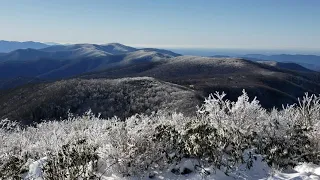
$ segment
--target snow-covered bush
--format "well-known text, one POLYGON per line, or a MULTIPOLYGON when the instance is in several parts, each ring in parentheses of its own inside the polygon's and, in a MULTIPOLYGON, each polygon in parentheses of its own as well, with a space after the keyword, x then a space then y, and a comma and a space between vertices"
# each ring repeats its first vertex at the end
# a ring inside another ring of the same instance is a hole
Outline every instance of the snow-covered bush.
POLYGON ((49 153, 47 156, 47 160, 44 165, 43 170, 43 178, 53 180, 68 179, 92 179, 96 178, 93 172, 97 171, 98 157, 96 151, 97 147, 91 145, 86 142, 86 139, 80 139, 75 142, 63 145, 61 150, 59 150, 57 154, 49 153))
POLYGON ((0 160, 0 177, 3 179, 21 179, 21 174, 25 173, 29 170, 23 165, 26 163, 26 159, 15 155, 8 155, 6 156, 2 156, 0 160))
POLYGON ((202 168, 210 166, 222 170, 226 173, 236 170, 240 165, 250 168, 258 155, 263 157, 267 163, 275 168, 283 168, 294 167, 300 162, 309 162, 320 164, 320 96, 308 95, 299 100, 298 104, 285 106, 280 110, 275 109, 268 111, 260 106, 259 101, 255 98, 250 100, 245 90, 235 103, 224 99, 225 94, 216 93, 208 97, 202 106, 198 108, 197 116, 187 117, 181 114, 164 112, 148 115, 135 115, 123 121, 117 118, 102 119, 89 112, 80 118, 71 116, 67 119, 62 121, 51 121, 40 123, 33 127, 22 127, 8 120, 1 121, 0 126, 0 176, 6 179, 16 179, 25 175, 31 162, 46 157, 46 162, 42 168, 42 177, 70 177, 74 178, 100 176, 116 173, 126 176, 133 176, 139 174, 147 174, 152 171, 171 168, 185 158, 189 158, 198 160, 197 166, 202 168))
MULTIPOLYGON (((127 119, 126 121, 120 121, 116 119, 111 120, 112 126, 108 132, 109 137, 110 137, 108 146, 102 149, 105 156, 103 157, 108 163, 113 165, 109 170, 117 171, 122 174, 128 176, 146 172, 151 170, 165 168, 169 166, 173 159, 172 154, 175 154, 178 148, 178 136, 164 140, 159 137, 159 132, 161 131, 161 135, 166 132, 160 130, 163 127, 173 127, 179 129, 180 124, 189 119, 180 114, 172 114, 170 115, 159 112, 161 113, 150 115, 152 116, 137 115, 127 119)), ((174 132, 168 130, 170 137, 174 136, 174 132)))
POLYGON ((207 119, 218 131, 218 134, 223 136, 229 141, 225 141, 229 146, 229 150, 232 154, 233 158, 241 158, 246 149, 252 148, 258 153, 264 155, 266 162, 270 165, 279 168, 286 168, 289 166, 293 167, 300 162, 311 162, 319 164, 320 153, 319 142, 320 138, 319 134, 320 112, 320 97, 313 95, 309 97, 307 93, 303 98, 299 100, 297 105, 286 106, 280 111, 273 109, 270 113, 261 107, 258 100, 254 98, 251 102, 245 91, 243 91, 243 95, 239 97, 237 102, 232 102, 223 99, 225 95, 224 93, 211 95, 206 100, 203 106, 199 109, 199 113, 204 115, 203 119, 207 119))
POLYGON ((289 166, 294 166, 298 164, 298 162, 312 162, 316 164, 320 164, 320 148, 319 144, 320 138, 319 128, 320 118, 320 97, 318 96, 306 94, 302 99, 299 99, 299 104, 284 107, 283 110, 279 111, 273 110, 268 117, 268 124, 264 126, 264 130, 257 139, 256 145, 259 149, 259 153, 265 155, 267 162, 271 165, 282 168, 285 168, 289 166))
POLYGON ((217 168, 224 168, 226 172, 234 170, 239 163, 246 163, 248 168, 250 168, 253 159, 253 155, 250 149, 254 148, 252 144, 257 134, 261 133, 263 125, 266 121, 267 111, 261 107, 258 100, 254 99, 250 102, 247 94, 244 90, 242 95, 239 97, 237 102, 232 102, 228 100, 223 100, 226 94, 222 93, 223 94, 218 93, 212 94, 206 99, 204 104, 198 111, 201 118, 198 121, 197 125, 201 124, 198 132, 201 136, 197 137, 197 141, 192 142, 190 146, 192 148, 202 148, 200 153, 198 153, 200 157, 208 153, 209 157, 204 157, 210 160, 209 163, 213 163, 217 168))

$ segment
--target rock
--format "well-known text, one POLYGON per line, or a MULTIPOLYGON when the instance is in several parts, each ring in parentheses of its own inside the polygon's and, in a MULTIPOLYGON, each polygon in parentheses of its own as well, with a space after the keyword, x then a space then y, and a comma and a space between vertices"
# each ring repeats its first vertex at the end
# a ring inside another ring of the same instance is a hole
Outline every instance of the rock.
POLYGON ((149 173, 149 177, 148 175, 149 179, 151 179, 155 178, 155 175, 157 174, 153 173, 149 173))
POLYGON ((180 173, 180 172, 179 168, 175 168, 171 169, 171 172, 174 174, 179 175, 180 173))
POLYGON ((184 175, 192 173, 193 171, 188 168, 183 168, 182 171, 180 170, 182 175, 184 175))

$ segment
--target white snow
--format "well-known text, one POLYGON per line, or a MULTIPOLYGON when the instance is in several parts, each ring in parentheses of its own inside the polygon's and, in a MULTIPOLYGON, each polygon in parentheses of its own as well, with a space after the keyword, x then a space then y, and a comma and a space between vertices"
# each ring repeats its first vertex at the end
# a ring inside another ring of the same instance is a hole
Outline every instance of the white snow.
MULTIPOLYGON (((294 168, 293 170, 285 172, 275 171, 270 168, 265 162, 263 162, 261 157, 258 157, 254 163, 252 168, 248 169, 244 166, 240 166, 237 170, 227 175, 223 171, 211 168, 206 168, 202 170, 195 168, 195 165, 199 163, 194 159, 184 159, 175 167, 180 169, 187 168, 195 172, 185 175, 179 175, 172 173, 170 169, 163 171, 154 171, 150 173, 147 173, 144 175, 132 177, 122 177, 113 172, 109 175, 101 177, 101 180, 119 180, 123 179, 128 180, 150 179, 148 174, 152 174, 155 176, 151 179, 159 180, 163 180, 167 179, 174 180, 201 180, 205 179, 216 180, 232 180, 236 179, 245 180, 284 180, 288 179, 293 180, 320 180, 320 166, 309 163, 302 163, 294 168), (209 175, 205 175, 204 172, 205 171, 211 172, 209 175)), ((41 169, 48 158, 44 157, 34 162, 29 165, 29 171, 27 175, 24 179, 27 180, 42 180, 42 176, 41 169)))
POLYGON ((137 51, 129 53, 125 58, 124 57, 123 63, 128 63, 134 60, 146 58, 150 60, 148 61, 157 61, 165 59, 172 58, 172 56, 166 54, 162 54, 155 51, 143 50, 139 50, 137 51))
MULTIPOLYGON (((206 168, 205 170, 210 172, 210 175, 205 175, 198 169, 197 171, 194 167, 197 163, 197 161, 193 159, 187 159, 178 164, 181 169, 185 167, 195 171, 191 174, 185 175, 179 175, 173 174, 170 170, 162 171, 157 171, 153 172, 156 176, 152 179, 159 180, 165 179, 176 180, 201 180, 205 179, 216 180, 233 180, 237 179, 244 180, 283 180, 287 179, 296 180, 320 180, 320 166, 309 163, 302 163, 290 171, 286 172, 275 171, 270 168, 266 163, 262 161, 262 157, 258 156, 251 169, 247 169, 245 166, 241 167, 237 170, 227 176, 222 170, 215 170, 211 168, 206 168)), ((116 180, 125 179, 130 180, 147 179, 151 179, 146 175, 139 177, 134 177, 126 178, 113 174, 110 176, 104 176, 103 179, 108 180, 116 180)))
MULTIPOLYGON (((94 173, 103 175, 103 179, 110 180, 126 179, 130 180, 147 179, 151 176, 155 179, 220 179, 224 180, 239 179, 253 180, 257 179, 266 180, 277 180, 290 179, 295 180, 320 179, 320 164, 303 163, 299 164, 294 169, 276 170, 263 161, 262 155, 254 154, 253 150, 242 152, 244 160, 255 156, 251 169, 247 169, 246 164, 231 164, 232 171, 226 175, 223 167, 219 170, 212 167, 201 167, 195 165, 212 163, 205 159, 183 159, 179 162, 167 164, 177 157, 185 157, 172 146, 173 141, 163 140, 153 141, 156 134, 156 128, 164 125, 168 127, 173 126, 179 135, 170 137, 178 139, 184 135, 189 126, 202 125, 202 119, 190 125, 195 119, 186 117, 181 114, 176 114, 169 115, 157 114, 149 116, 145 115, 136 115, 122 121, 115 117, 107 120, 98 118, 89 112, 80 118, 71 116, 67 119, 62 121, 53 121, 41 123, 36 126, 23 129, 18 128, 14 129, 15 125, 6 120, 0 122, 0 135, 1 142, 0 153, 1 160, 9 161, 12 155, 22 159, 26 157, 30 158, 20 170, 28 170, 24 178, 42 180, 42 168, 46 160, 47 152, 58 152, 64 145, 69 144, 80 138, 86 140, 89 146, 98 146, 97 154, 100 158, 97 165, 98 170, 94 173), (165 155, 158 152, 165 152, 174 158, 166 159, 165 155), (187 168, 191 170, 190 174, 180 175, 187 168), (11 153, 16 147, 20 147, 19 151, 11 153), (133 175, 125 178, 120 175, 133 175), (40 156, 45 158, 31 160, 40 156), (150 163, 157 159, 158 163, 150 163)), ((267 130, 262 123, 272 123, 274 118, 277 117, 277 132, 273 134, 275 138, 291 135, 283 131, 293 130, 287 124, 294 124, 303 120, 307 120, 299 108, 310 108, 311 116, 315 122, 309 127, 318 127, 308 135, 315 137, 314 143, 318 143, 320 131, 319 127, 320 97, 307 95, 299 102, 299 106, 288 106, 281 111, 274 109, 270 113, 261 107, 256 99, 249 101, 248 95, 244 92, 237 102, 223 101, 225 94, 217 92, 207 98, 203 107, 199 108, 199 114, 208 114, 206 118, 212 127, 219 123, 216 129, 220 127, 227 128, 236 128, 244 133, 258 133, 272 132, 276 129, 267 130)), ((219 147, 225 147, 224 142, 206 140, 206 143, 218 143, 219 147)), ((191 147, 195 150, 201 149, 202 143, 194 143, 191 147)), ((105 80, 115 83, 127 81, 128 77, 120 80, 105 80)), ((225 159, 231 156, 216 156, 222 159, 221 163, 229 163, 225 159)), ((237 140, 237 134, 231 134, 228 138, 237 140)), ((281 149, 281 153, 286 153, 289 147, 281 149)), ((225 150, 232 151, 233 147, 229 146, 225 150)), ((8 173, 16 172, 9 169, 8 173)), ((225 153, 218 148, 218 152, 225 153)), ((148 78, 134 78, 137 79, 150 79, 148 78)), ((151 78, 151 84, 154 83, 151 78)), ((274 147, 271 151, 275 151, 274 147)))
POLYGON ((131 48, 132 47, 128 47, 124 45, 117 43, 110 43, 105 46, 109 46, 113 47, 113 50, 116 51, 129 52, 131 48))
POLYGON ((281 180, 283 179, 302 180, 320 180, 320 166, 309 163, 302 163, 294 168, 294 171, 290 173, 281 173, 279 172, 274 175, 271 179, 277 179, 281 180))
POLYGON ((34 162, 29 165, 29 171, 27 175, 24 179, 27 180, 31 179, 34 180, 40 180, 44 179, 42 177, 42 168, 47 159, 47 157, 44 157, 34 162))

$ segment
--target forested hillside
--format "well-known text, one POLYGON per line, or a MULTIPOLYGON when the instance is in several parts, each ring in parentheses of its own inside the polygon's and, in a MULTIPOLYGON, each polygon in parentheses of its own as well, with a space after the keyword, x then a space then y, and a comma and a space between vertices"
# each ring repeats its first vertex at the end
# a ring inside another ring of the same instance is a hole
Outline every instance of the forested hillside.
POLYGON ((184 87, 177 85, 157 80, 152 78, 143 77, 141 78, 128 78, 111 80, 105 79, 95 79, 89 80, 77 79, 65 80, 49 83, 43 83, 35 85, 31 85, 6 92, 0 96, 0 119, 8 118, 12 120, 16 120, 24 124, 31 124, 43 120, 64 119, 68 117, 68 113, 72 113, 76 115, 81 115, 90 109, 96 115, 100 114, 101 119, 116 116, 123 119, 138 113, 141 114, 149 114, 160 111, 175 112, 182 112, 187 115, 194 115, 196 106, 201 104, 203 98, 194 91, 184 87))

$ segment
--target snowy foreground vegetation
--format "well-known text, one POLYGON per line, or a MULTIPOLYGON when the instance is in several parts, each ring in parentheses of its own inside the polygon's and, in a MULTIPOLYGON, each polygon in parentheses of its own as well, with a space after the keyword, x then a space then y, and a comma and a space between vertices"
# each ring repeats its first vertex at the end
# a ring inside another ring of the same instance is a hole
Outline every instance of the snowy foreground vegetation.
POLYGON ((123 179, 275 179, 286 179, 290 178, 305 179, 320 179, 320 173, 320 141, 320 97, 306 94, 296 105, 285 106, 281 111, 275 109, 268 111, 260 106, 257 99, 250 100, 245 91, 236 103, 224 99, 225 94, 214 93, 207 98, 195 117, 186 117, 181 114, 169 114, 162 111, 149 116, 143 115, 137 115, 122 121, 116 118, 102 119, 89 112, 81 117, 70 116, 67 120, 44 122, 32 127, 23 127, 9 120, 2 120, 0 127, 0 179, 123 179))

